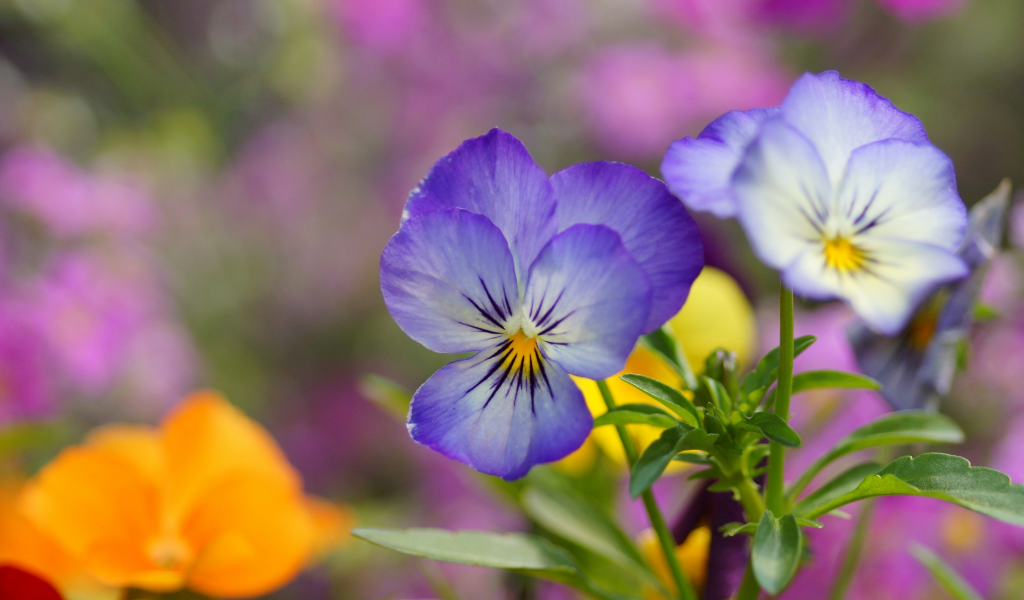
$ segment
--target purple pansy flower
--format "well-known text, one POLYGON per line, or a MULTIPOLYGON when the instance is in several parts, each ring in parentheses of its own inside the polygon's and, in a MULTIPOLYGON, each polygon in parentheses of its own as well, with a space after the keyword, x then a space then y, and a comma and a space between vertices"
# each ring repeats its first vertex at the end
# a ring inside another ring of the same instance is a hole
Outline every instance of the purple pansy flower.
POLYGON ((402 226, 383 251, 380 273, 384 302, 401 328, 414 339, 437 353, 475 352, 472 357, 450 363, 427 380, 414 394, 408 425, 413 439, 483 472, 511 479, 521 477, 535 464, 561 459, 580 446, 592 427, 592 417, 570 374, 598 380, 620 371, 639 336, 656 329, 679 310, 703 264, 703 249, 694 221, 663 184, 631 166, 613 162, 575 165, 548 178, 516 138, 497 129, 467 142, 439 161, 407 200, 402 226))
POLYGON ((953 167, 948 157, 930 143, 919 119, 898 109, 865 84, 841 78, 836 72, 802 75, 778 108, 728 113, 710 125, 698 138, 680 140, 671 146, 661 167, 668 183, 690 208, 738 218, 761 261, 782 272, 784 282, 798 294, 817 299, 839 298, 847 302, 874 331, 889 335, 899 331, 921 300, 939 285, 965 276, 969 268, 955 253, 966 228, 966 210, 957 193, 953 167))

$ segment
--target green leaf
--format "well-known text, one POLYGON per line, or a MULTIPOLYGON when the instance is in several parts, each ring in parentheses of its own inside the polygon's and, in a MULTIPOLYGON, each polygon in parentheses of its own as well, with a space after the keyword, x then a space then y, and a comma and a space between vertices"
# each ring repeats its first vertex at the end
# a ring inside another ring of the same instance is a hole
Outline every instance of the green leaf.
POLYGON ((628 563, 647 577, 651 577, 647 565, 628 536, 624 533, 607 511, 570 489, 542 489, 530 486, 526 488, 521 499, 524 510, 532 519, 548 530, 557 535, 607 558, 620 565, 628 563))
POLYGON ((636 412, 627 410, 616 409, 608 412, 594 419, 594 428, 609 425, 625 425, 632 424, 647 425, 662 428, 673 427, 678 421, 671 417, 662 415, 636 412))
MULTIPOLYGON (((754 534, 758 528, 758 524, 753 522, 743 523, 737 523, 728 523, 719 528, 724 537, 732 537, 738 534, 754 534)), ((822 529, 823 525, 820 521, 805 519, 797 517, 796 521, 798 525, 818 529, 822 529)))
POLYGON ((752 564, 755 576, 762 588, 770 594, 777 595, 786 587, 796 573, 803 550, 803 539, 797 522, 793 514, 786 514, 780 519, 776 519, 770 510, 766 510, 758 524, 754 538, 752 557, 752 564))
POLYGON ((984 600, 982 596, 950 565, 930 549, 922 545, 914 543, 909 550, 913 557, 926 568, 945 591, 955 600, 984 600))
MULTIPOLYGON (((779 361, 779 352, 777 347, 767 353, 759 362, 755 369, 744 378, 741 384, 742 399, 747 400, 752 392, 769 387, 777 378, 777 372, 779 361)), ((798 356, 818 339, 813 336, 803 336, 794 340, 794 356, 798 356)))
POLYGON ((716 380, 708 377, 701 377, 701 382, 704 386, 708 394, 717 407, 719 407, 726 415, 732 412, 732 401, 728 391, 723 384, 716 380))
POLYGON ((718 436, 718 446, 732 453, 739 454, 743 454, 743 448, 738 445, 720 418, 709 411, 705 416, 704 420, 706 431, 711 434, 718 436))
POLYGON ((908 410, 890 413, 857 429, 839 441, 831 450, 816 461, 803 473, 793 487, 791 495, 799 494, 822 469, 833 461, 850 453, 881 446, 920 443, 961 443, 964 439, 964 433, 957 424, 947 416, 921 410, 908 410))
POLYGON ((380 405, 388 411, 404 420, 407 418, 412 396, 410 392, 398 383, 374 374, 367 374, 360 379, 359 390, 362 395, 380 405))
POLYGON ((699 416, 695 406, 677 390, 661 382, 646 376, 635 374, 624 374, 620 379, 635 387, 666 406, 671 410, 685 423, 692 427, 699 428, 699 416))
POLYGON ((857 465, 850 468, 804 498, 794 506, 793 512, 798 515, 812 513, 816 507, 821 506, 855 489, 867 476, 875 474, 882 469, 882 465, 871 462, 857 465))
POLYGON ((817 506, 800 516, 814 518, 852 502, 871 497, 890 495, 907 495, 931 497, 953 503, 1003 521, 1018 525, 1024 525, 1024 486, 1011 483, 1010 478, 1001 472, 983 467, 972 467, 968 461, 961 457, 938 453, 929 453, 915 457, 902 457, 895 460, 876 474, 867 476, 855 489, 817 506))
POLYGON ((797 393, 814 389, 868 389, 877 390, 881 389, 881 384, 872 378, 857 374, 830 370, 806 371, 793 376, 792 393, 797 393))
POLYGON ((394 529, 374 528, 355 528, 351 535, 377 545, 410 555, 451 563, 495 568, 523 572, 536 576, 560 580, 577 574, 577 564, 567 551, 538 536, 520 533, 507 533, 503 534, 472 530, 454 531, 432 528, 394 529))
POLYGON ((768 439, 779 443, 785 446, 795 448, 800 447, 802 442, 798 434, 780 417, 772 412, 759 412, 752 415, 747 421, 747 423, 759 429, 768 439))
POLYGON ((688 429, 684 424, 679 424, 674 428, 665 430, 659 438, 650 444, 631 469, 629 490, 631 495, 634 499, 638 497, 652 485, 661 475, 671 460, 679 453, 686 450, 696 450, 711 451, 717 437, 699 429, 688 429))
POLYGON ((641 338, 646 347, 664 359, 669 366, 678 373, 686 389, 695 389, 697 385, 695 376, 687 359, 678 342, 669 330, 666 325, 641 338))
POLYGON ((975 322, 984 323, 995 319, 1000 316, 998 309, 986 304, 978 302, 980 303, 975 304, 972 317, 975 322))

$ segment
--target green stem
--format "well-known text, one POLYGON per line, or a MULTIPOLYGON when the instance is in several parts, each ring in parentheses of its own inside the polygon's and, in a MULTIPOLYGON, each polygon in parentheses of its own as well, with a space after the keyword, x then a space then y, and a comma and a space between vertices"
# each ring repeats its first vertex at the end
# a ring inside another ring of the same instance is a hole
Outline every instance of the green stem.
MULTIPOLYGON (((774 412, 786 422, 788 418, 792 386, 794 352, 793 294, 783 283, 780 295, 780 333, 778 379, 774 412)), ((769 462, 765 495, 766 507, 779 517, 784 514, 783 505, 785 446, 771 441, 769 449, 769 462)))
POLYGON ((736 596, 736 600, 757 600, 761 590, 753 571, 752 562, 748 561, 748 563, 739 589, 736 596))
POLYGON ((842 600, 845 596, 855 573, 868 532, 871 518, 877 499, 872 498, 865 501, 858 515, 853 534, 849 543, 846 548, 841 567, 835 578, 827 600, 842 600))
MULTIPOLYGON (((642 495, 642 500, 652 526, 658 538, 681 600, 696 600, 696 593, 689 580, 684 574, 675 551, 675 543, 670 531, 651 490, 647 489, 642 495)), ((630 469, 637 460, 638 454, 624 425, 616 425, 622 443, 630 469)), ((609 412, 617 407, 609 388, 604 380, 598 380, 597 384, 609 412)))

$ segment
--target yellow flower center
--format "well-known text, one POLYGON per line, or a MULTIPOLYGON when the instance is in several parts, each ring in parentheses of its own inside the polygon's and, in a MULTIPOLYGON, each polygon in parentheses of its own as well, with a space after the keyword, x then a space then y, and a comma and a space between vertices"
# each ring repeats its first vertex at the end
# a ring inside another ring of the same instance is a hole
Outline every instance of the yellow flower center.
POLYGON ((170 569, 182 568, 191 558, 191 552, 188 546, 178 538, 172 537, 162 537, 152 542, 149 546, 149 556, 153 563, 161 568, 170 569))
POLYGON ((959 509, 949 514, 943 519, 941 527, 943 539, 952 550, 959 552, 967 552, 975 548, 984 541, 985 529, 985 520, 979 515, 971 511, 959 509))
POLYGON ((824 253, 827 266, 843 273, 858 270, 862 268, 866 262, 866 256, 863 250, 854 245, 848 238, 842 237, 838 237, 824 240, 824 253))
POLYGON ((521 330, 509 337, 509 344, 506 350, 502 368, 506 370, 523 370, 528 368, 527 373, 536 372, 541 358, 539 350, 537 337, 529 337, 521 330))

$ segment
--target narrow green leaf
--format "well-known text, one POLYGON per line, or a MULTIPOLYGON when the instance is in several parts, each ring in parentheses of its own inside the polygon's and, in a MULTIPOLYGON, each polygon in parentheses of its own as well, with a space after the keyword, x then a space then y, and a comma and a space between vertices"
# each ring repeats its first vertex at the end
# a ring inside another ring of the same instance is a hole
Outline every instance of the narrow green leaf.
POLYGON ((839 458, 854 452, 881 446, 921 443, 961 443, 964 439, 964 433, 955 422, 945 415, 919 410, 907 410, 887 414, 878 419, 859 428, 840 440, 832 449, 817 460, 803 473, 794 485, 790 496, 798 495, 824 467, 839 458))
POLYGON ((646 563, 628 537, 604 508, 595 505, 592 501, 569 489, 540 489, 532 486, 526 488, 521 498, 524 510, 531 518, 552 533, 601 555, 620 565, 629 564, 648 578, 651 576, 646 563))
POLYGON ((999 318, 1000 314, 998 310, 994 307, 980 302, 974 305, 972 319, 979 323, 984 323, 999 318))
POLYGON ((938 453, 929 453, 915 457, 902 457, 895 460, 876 474, 868 476, 854 489, 799 515, 812 519, 852 502, 875 496, 896 495, 909 495, 930 497, 953 503, 1003 521, 1018 525, 1024 525, 1024 486, 1011 483, 1010 478, 1001 472, 983 467, 972 467, 968 461, 961 457, 938 453))
POLYGON ((752 556, 752 562, 754 573, 758 582, 764 590, 771 594, 776 595, 786 587, 796 573, 802 553, 803 538, 797 522, 793 514, 786 514, 780 519, 776 519, 770 510, 766 510, 755 532, 752 556))
POLYGON ((695 406, 677 390, 661 382, 646 376, 635 374, 624 374, 620 379, 635 387, 666 406, 671 410, 685 423, 692 427, 699 428, 698 413, 695 406))
POLYGON ((929 548, 916 543, 911 546, 910 551, 914 558, 926 568, 945 591, 955 600, 984 600, 982 596, 950 565, 929 548))
POLYGON ((374 374, 367 374, 360 379, 359 386, 359 391, 366 398, 380 405, 388 411, 404 420, 407 416, 412 396, 410 392, 398 383, 374 374))
POLYGON ((828 370, 806 371, 794 375, 792 386, 792 394, 814 389, 869 389, 876 390, 881 389, 880 383, 873 379, 859 374, 828 370))
POLYGON ((701 465, 712 465, 715 463, 703 455, 692 452, 681 452, 671 459, 675 461, 701 465))
POLYGON ((882 469, 882 465, 871 462, 853 466, 804 498, 793 507, 794 514, 808 514, 814 511, 816 507, 824 505, 841 496, 854 490, 867 476, 875 474, 882 469))
MULTIPOLYGON (((769 387, 777 378, 777 372, 779 361, 779 352, 777 347, 767 353, 759 362, 753 371, 744 378, 741 384, 741 391, 744 400, 748 400, 752 392, 769 387)), ((794 340, 794 355, 798 356, 818 339, 813 336, 803 336, 794 340)))
POLYGON ((680 377, 685 388, 692 390, 697 387, 696 378, 681 346, 666 325, 641 338, 646 347, 662 358, 680 377))
POLYGON ((715 405, 721 409, 726 414, 732 413, 732 400, 727 390, 723 384, 716 380, 708 377, 701 377, 701 381, 715 405))
POLYGON ((357 528, 352 531, 352 535, 368 542, 406 554, 445 562, 526 572, 532 575, 557 579, 577 574, 577 567, 571 555, 565 550, 538 536, 520 533, 509 533, 501 534, 484 531, 467 530, 459 531, 431 528, 393 529, 375 528, 357 528))
POLYGON ((718 436, 717 442, 718 446, 734 454, 743 454, 743 448, 738 445, 720 418, 709 411, 705 416, 704 420, 705 426, 707 432, 718 436))
POLYGON ((617 408, 594 419, 594 428, 609 425, 623 425, 634 424, 647 425, 662 428, 666 428, 673 427, 678 421, 670 416, 633 411, 617 408))
POLYGON ((711 451, 717 437, 699 429, 688 429, 684 424, 679 424, 674 428, 665 430, 659 439, 654 441, 644 452, 633 466, 631 470, 629 487, 631 496, 636 499, 653 484, 661 475, 669 463, 677 454, 686 450, 696 450, 711 451))
POLYGON ((759 429, 768 439, 779 443, 785 446, 795 448, 800 446, 802 442, 798 434, 780 417, 772 412, 757 412, 748 419, 747 423, 759 429))
MULTIPOLYGON (((758 528, 758 523, 749 522, 745 523, 739 523, 733 522, 722 526, 718 529, 723 533, 723 537, 732 537, 738 534, 754 534, 758 528)), ((823 529, 823 524, 819 521, 800 518, 796 518, 797 525, 819 529, 823 529)))

